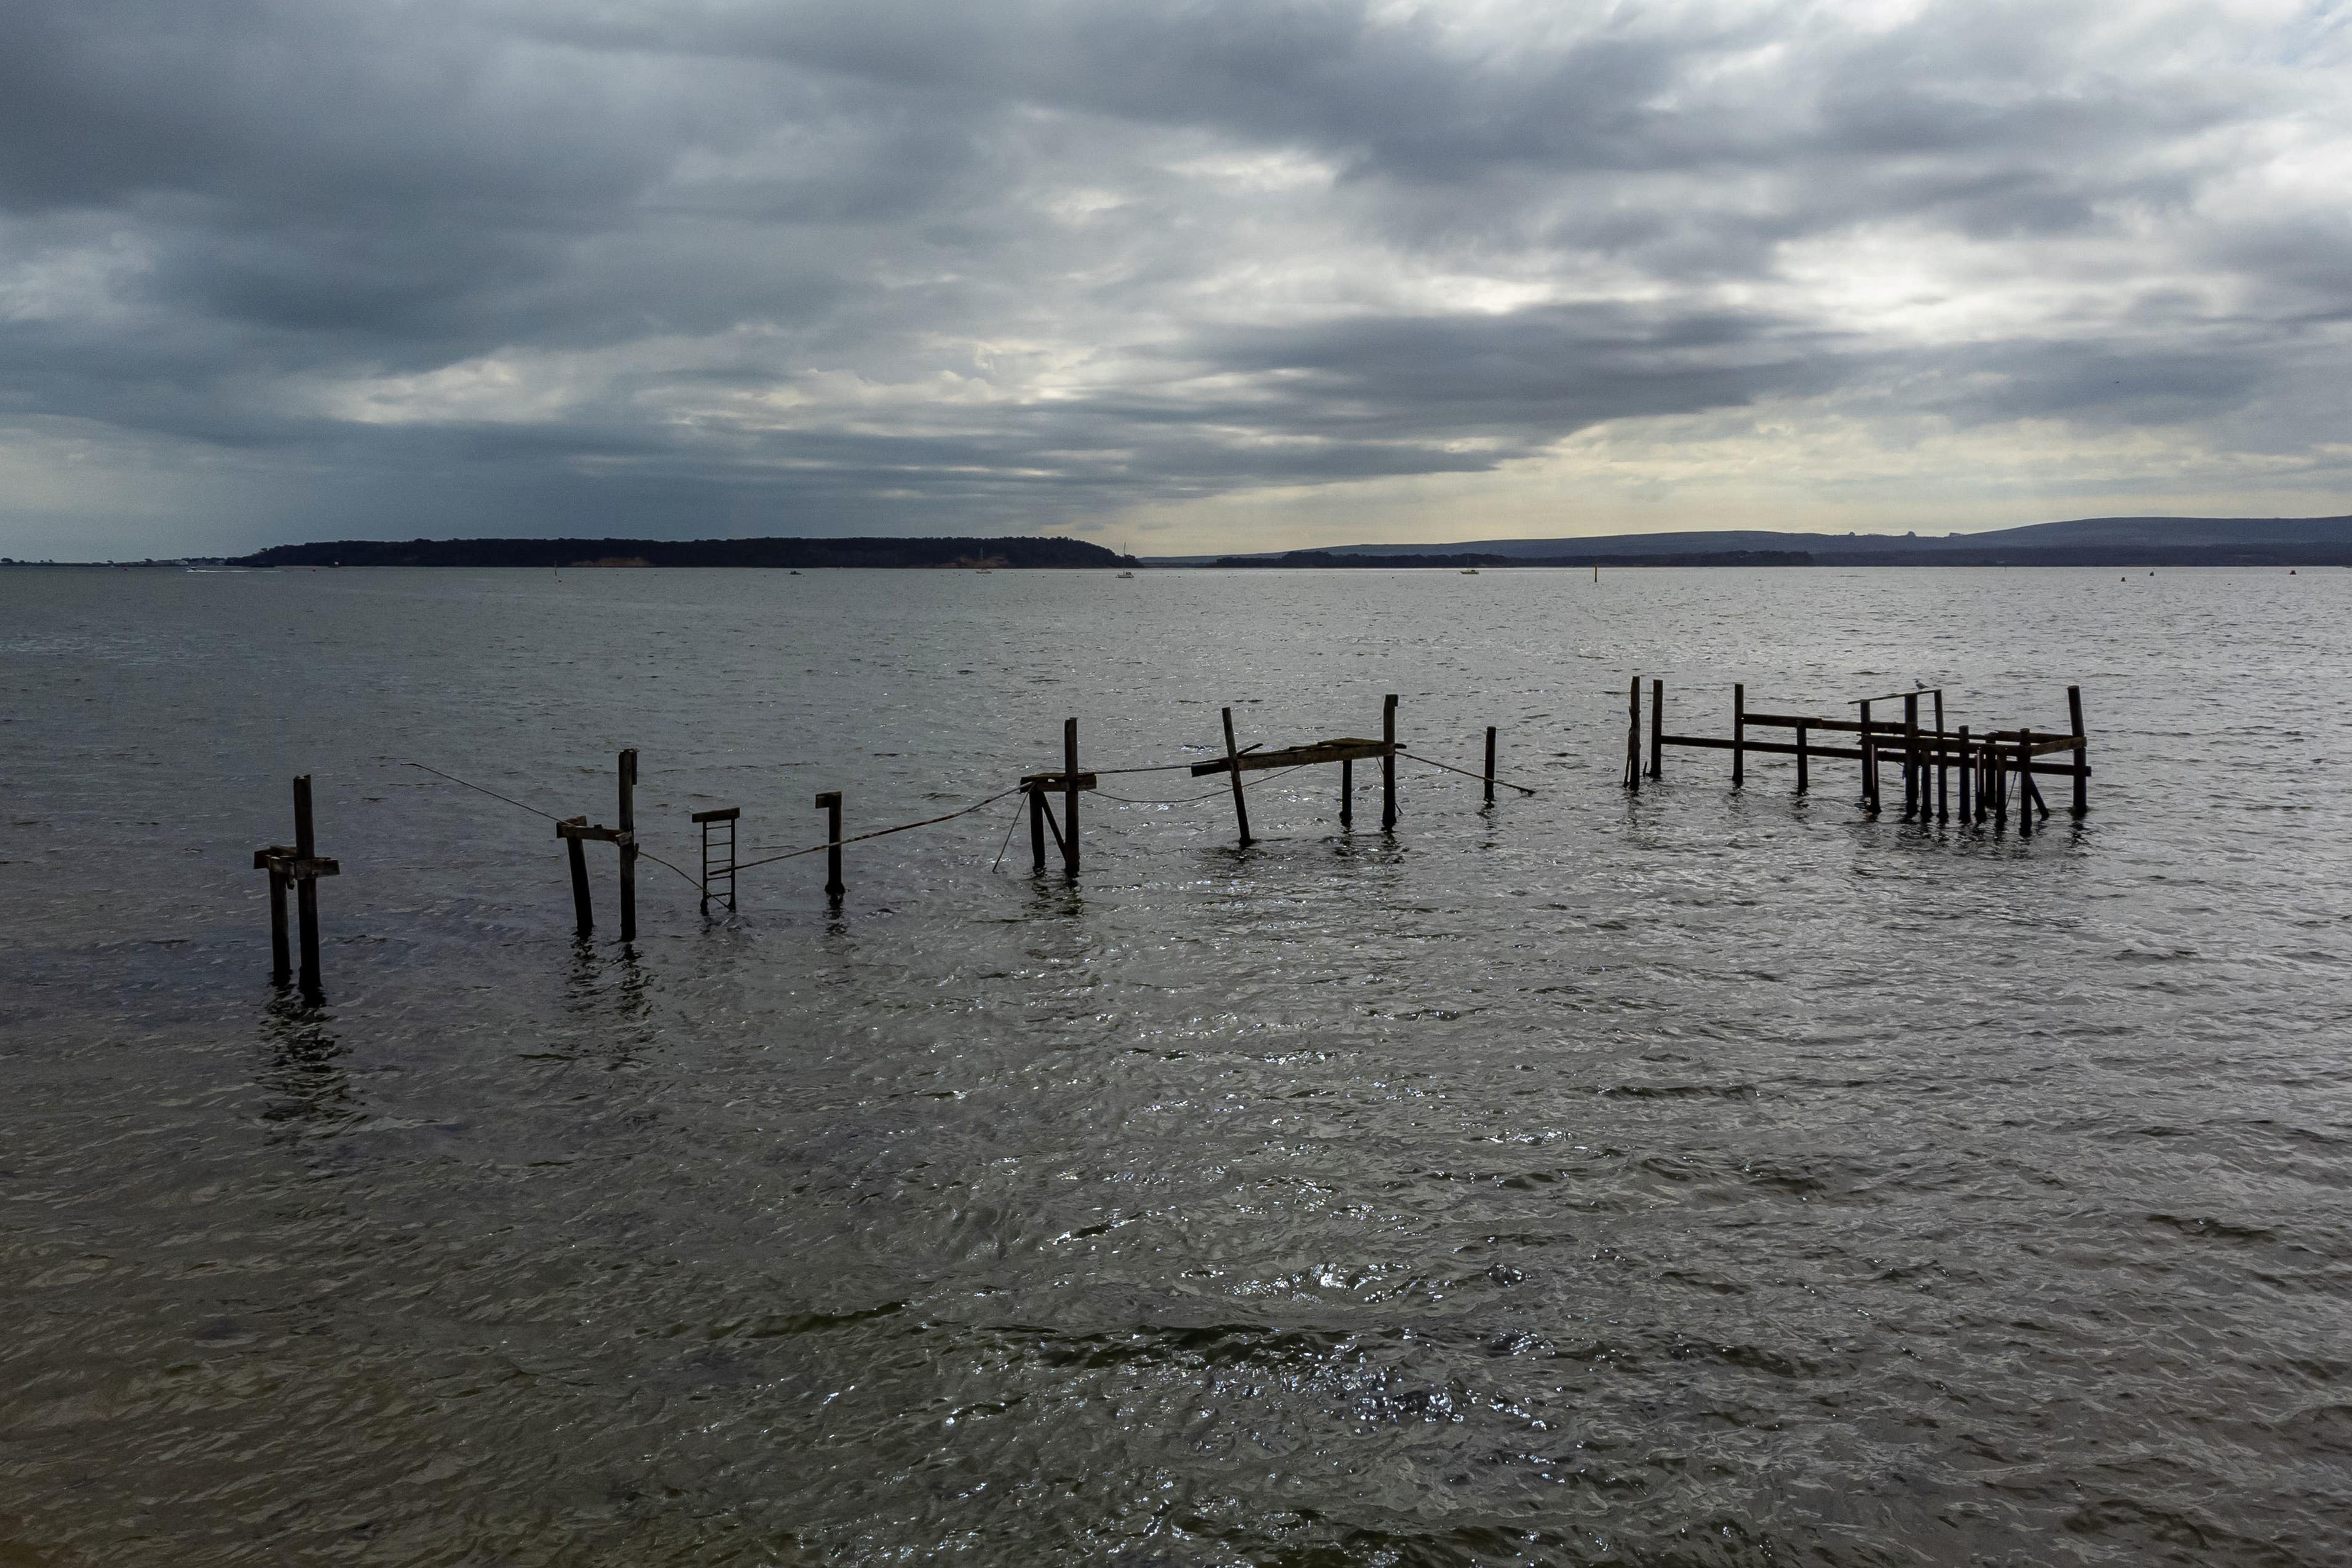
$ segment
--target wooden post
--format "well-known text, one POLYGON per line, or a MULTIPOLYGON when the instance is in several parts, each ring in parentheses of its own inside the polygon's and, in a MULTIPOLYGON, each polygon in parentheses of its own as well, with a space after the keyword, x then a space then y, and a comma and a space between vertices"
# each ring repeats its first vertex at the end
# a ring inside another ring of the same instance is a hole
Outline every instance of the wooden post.
POLYGON ((1654 678, 1652 685, 1650 751, 1650 776, 1654 781, 1662 779, 1664 683, 1662 679, 1654 678))
POLYGON ((2072 754, 2074 768, 2072 815, 2079 818, 2087 813, 2087 761, 2086 736, 2079 686, 2069 686, 2068 694, 2071 731, 2074 742, 2072 754))
MULTIPOLYGON (((593 931, 593 907, 583 839, 569 837, 566 841, 572 888, 575 910, 575 931, 580 939, 587 939, 593 931)), ((583 816, 572 819, 576 825, 586 826, 586 818, 583 816)))
POLYGON ((1964 822, 1971 820, 1971 775, 1974 766, 1974 758, 1971 751, 1969 726, 1958 726, 1957 736, 1959 762, 1957 768, 1958 786, 1958 810, 1960 817, 1964 822))
POLYGON ((634 837, 634 792, 637 778, 637 752, 633 748, 620 752, 617 773, 617 826, 621 834, 619 865, 620 936, 625 942, 635 939, 635 868, 638 851, 634 837))
POLYGON ((824 890, 831 900, 838 904, 845 891, 842 870, 842 793, 837 791, 820 793, 814 798, 814 805, 827 812, 827 879, 824 890))
POLYGON ((1629 687, 1629 714, 1623 779, 1624 787, 1636 793, 1640 791, 1642 775, 1640 722, 1641 719, 1640 678, 1636 675, 1632 678, 1629 687))
POLYGON ((1490 805, 1494 804, 1495 798, 1496 742, 1496 727, 1489 726, 1486 731, 1484 792, 1484 805, 1490 805))
POLYGON ((1917 741, 1918 731, 1918 701, 1916 693, 1904 698, 1904 734, 1905 820, 1912 820, 1923 808, 1919 789, 1917 741))
POLYGON ((1066 720, 1064 733, 1066 802, 1063 824, 1066 872, 1075 877, 1080 869, 1079 807, 1077 720, 1074 717, 1066 720))
POLYGON ((1033 786, 1027 790, 1029 822, 1034 871, 1041 874, 1045 870, 1045 810, 1043 787, 1033 786))
POLYGON ((2017 748, 2018 816, 2021 837, 2031 837, 2033 831, 2034 815, 2033 787, 2029 771, 2032 754, 2030 738, 2021 731, 2017 748))
POLYGON ((1801 721, 1795 727, 1796 762, 1796 793, 1801 795, 1809 793, 1808 725, 1801 721))
POLYGON ((271 984, 280 989, 287 987, 292 980, 288 899, 288 877, 274 866, 268 868, 271 927, 272 961, 271 984))
POLYGON ((1744 731, 1745 719, 1744 683, 1734 683, 1734 719, 1732 784, 1735 789, 1742 787, 1744 781, 1744 731))
POLYGON ((1241 846, 1246 847, 1252 842, 1238 752, 1230 708, 1223 708, 1222 714, 1231 785, 1236 815, 1241 846))
POLYGON ((1939 822, 1948 819, 1948 765, 1942 692, 1939 688, 1934 694, 1934 719, 1937 745, 1936 779, 1936 815, 1939 822))
MULTIPOLYGON (((1382 757, 1382 831, 1391 831, 1397 820, 1395 781, 1396 712, 1399 698, 1394 694, 1384 696, 1383 715, 1383 742, 1386 748, 1382 757)), ((1238 773, 1236 773, 1236 789, 1238 793, 1238 773)))
POLYGON ((1997 826, 2006 825, 2008 816, 2008 784, 2000 753, 1995 737, 1989 736, 1985 747, 1989 776, 1988 791, 1993 797, 1994 819, 1997 826))
POLYGON ((1343 760, 1341 763, 1341 781, 1339 822, 1343 828, 1352 826, 1352 760, 1343 760))
POLYGON ((1858 704, 1860 718, 1863 728, 1861 738, 1862 763, 1862 799, 1864 809, 1874 815, 1879 810, 1878 767, 1874 733, 1871 729, 1872 704, 1866 700, 1858 704))
MULTIPOLYGON (((315 876, 298 876, 296 892, 299 950, 299 988, 305 999, 316 1005, 321 998, 319 915, 315 876)), ((307 861, 317 857, 310 776, 306 774, 293 779, 293 797, 296 834, 295 852, 299 860, 307 861)))

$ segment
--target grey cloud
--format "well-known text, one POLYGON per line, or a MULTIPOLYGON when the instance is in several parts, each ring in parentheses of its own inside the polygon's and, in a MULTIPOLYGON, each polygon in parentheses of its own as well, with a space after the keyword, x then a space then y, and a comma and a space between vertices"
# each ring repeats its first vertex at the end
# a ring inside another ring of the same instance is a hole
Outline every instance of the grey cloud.
POLYGON ((2317 348, 2347 318, 2341 214, 2289 188, 2218 230, 2200 212, 2276 107, 2243 71, 2193 74, 2111 42, 2115 7, 1945 5, 1875 32, 1810 7, 1503 17, 1223 0, 1166 7, 1025 0, 987 9, 909 4, 343 4, 331 0, 22 0, 0 11, 0 421, 83 420, 138 437, 275 455, 347 517, 524 515, 696 531, 717 518, 813 526, 1085 524, 1130 505, 1275 486, 1491 470, 1598 424, 1844 395, 1957 421, 2199 422, 2240 442, 2252 413, 2326 391, 2317 348), (1870 231, 2039 257, 2056 283, 2140 300, 2137 309, 2046 312, 2001 334, 1923 343, 1876 331, 1790 273, 1790 256, 1870 231))

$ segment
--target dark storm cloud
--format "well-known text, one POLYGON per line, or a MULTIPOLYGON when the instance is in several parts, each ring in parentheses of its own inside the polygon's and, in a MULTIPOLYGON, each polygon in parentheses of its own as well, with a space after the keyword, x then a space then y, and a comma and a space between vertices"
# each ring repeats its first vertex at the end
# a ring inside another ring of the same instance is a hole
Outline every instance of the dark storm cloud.
POLYGON ((266 455, 347 518, 541 516, 564 528, 927 527, 1094 521, 1130 506, 1276 487, 1496 469, 1595 425, 1853 395, 1947 419, 2242 424, 2326 382, 2310 342, 2347 320, 2346 222, 2308 164, 2342 148, 2271 91, 2313 73, 2263 56, 2278 27, 2201 7, 1934 5, 1874 21, 1825 7, 1723 5, 1577 17, 1551 7, 1082 4, 342 4, 312 0, 23 0, 0 11, 0 423, 266 455), (1962 331, 1931 318, 1972 287, 2011 303, 1962 331), (2301 125, 2294 177, 2244 177, 2301 125), (2089 297, 2043 301, 2037 281, 2089 297))

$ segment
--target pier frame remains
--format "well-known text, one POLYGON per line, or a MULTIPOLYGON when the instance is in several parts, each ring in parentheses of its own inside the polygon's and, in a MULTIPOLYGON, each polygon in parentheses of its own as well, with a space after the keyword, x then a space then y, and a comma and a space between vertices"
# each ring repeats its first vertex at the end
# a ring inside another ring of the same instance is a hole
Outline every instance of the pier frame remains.
MULTIPOLYGON (((1859 763, 1859 805, 1874 816, 1882 810, 1882 767, 1890 762, 1901 773, 1904 821, 1948 821, 1956 781, 1959 817, 2006 825, 2012 779, 2018 798, 2020 832, 2030 837, 2035 820, 2051 815, 2036 779, 2059 776, 2072 781, 2071 814, 2078 817, 2089 812, 2087 784, 2091 773, 2080 687, 2067 687, 2069 730, 2060 732, 2024 726, 1974 731, 1968 724, 1948 730, 1942 689, 1929 688, 1850 700, 1851 719, 1748 710, 1742 683, 1732 688, 1731 733, 1727 737, 1668 734, 1664 724, 1664 682, 1652 680, 1647 778, 1662 779, 1664 747, 1730 751, 1733 786, 1744 787, 1748 753, 1793 757, 1796 794, 1810 793, 1811 762, 1824 757, 1859 763), (1874 718, 1876 706, 1901 700, 1901 720, 1874 718), (1750 728, 1790 732, 1790 741, 1749 739, 1750 728), (1850 744, 1821 743, 1815 735, 1852 736, 1850 744)), ((1640 788, 1641 680, 1637 676, 1631 686, 1625 786, 1640 788)))

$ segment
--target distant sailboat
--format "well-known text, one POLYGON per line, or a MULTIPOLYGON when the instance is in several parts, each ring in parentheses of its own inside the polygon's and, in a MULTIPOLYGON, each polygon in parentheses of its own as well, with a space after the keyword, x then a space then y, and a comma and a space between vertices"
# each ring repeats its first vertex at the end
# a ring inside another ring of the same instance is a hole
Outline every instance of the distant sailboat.
POLYGON ((1466 575, 1476 575, 1480 574, 1478 569, 1475 568, 1471 568, 1463 570, 1460 574, 1466 575))

